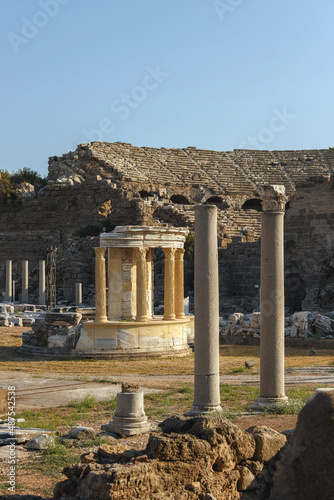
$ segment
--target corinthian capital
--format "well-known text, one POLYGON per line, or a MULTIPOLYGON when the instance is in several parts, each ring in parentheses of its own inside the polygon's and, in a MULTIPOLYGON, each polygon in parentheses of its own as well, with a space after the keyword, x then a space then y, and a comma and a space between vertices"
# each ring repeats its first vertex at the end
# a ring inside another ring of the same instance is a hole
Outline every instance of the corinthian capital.
POLYGON ((262 206, 264 212, 271 212, 284 211, 287 198, 285 194, 285 187, 282 185, 272 185, 268 184, 262 186, 260 190, 260 195, 262 199, 262 206))
POLYGON ((174 259, 176 251, 176 248, 164 248, 161 250, 163 250, 165 257, 165 259, 174 259))
POLYGON ((106 253, 106 248, 102 247, 95 247, 94 249, 95 253, 95 257, 98 259, 104 259, 105 251, 106 253))

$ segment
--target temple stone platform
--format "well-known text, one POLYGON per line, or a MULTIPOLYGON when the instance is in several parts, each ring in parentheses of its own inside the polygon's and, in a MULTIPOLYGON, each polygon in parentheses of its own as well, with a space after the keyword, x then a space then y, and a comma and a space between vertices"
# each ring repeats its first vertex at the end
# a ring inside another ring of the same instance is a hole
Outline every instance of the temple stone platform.
POLYGON ((188 346, 188 338, 193 338, 194 322, 193 316, 169 321, 157 316, 149 321, 111 321, 107 323, 86 323, 83 328, 75 348, 76 351, 84 353, 90 352, 99 353, 105 353, 107 351, 120 351, 127 355, 142 353, 143 354, 185 354, 191 352, 188 346))

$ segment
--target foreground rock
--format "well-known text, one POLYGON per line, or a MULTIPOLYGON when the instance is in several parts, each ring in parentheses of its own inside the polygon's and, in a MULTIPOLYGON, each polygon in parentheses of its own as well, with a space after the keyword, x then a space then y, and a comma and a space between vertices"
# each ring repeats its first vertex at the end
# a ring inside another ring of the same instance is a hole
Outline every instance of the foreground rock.
POLYGON ((285 440, 284 436, 280 439, 270 433, 266 428, 256 427, 245 432, 227 420, 217 417, 200 417, 188 418, 171 417, 160 424, 161 430, 150 435, 146 450, 115 450, 114 454, 111 447, 100 449, 97 453, 82 457, 84 463, 65 468, 63 472, 68 479, 57 484, 54 493, 54 500, 123 499, 177 499, 182 500, 215 498, 219 500, 238 500, 244 497, 242 491, 251 498, 267 498, 272 484, 271 472, 275 458, 285 440), (267 453, 268 463, 260 463, 258 456, 264 456, 264 449, 267 453))
POLYGON ((300 412, 294 434, 282 459, 276 464, 277 468, 274 477, 274 484, 271 495, 269 500, 295 500, 332 499, 334 494, 334 476, 333 472, 334 448, 334 392, 329 393, 319 393, 300 412))

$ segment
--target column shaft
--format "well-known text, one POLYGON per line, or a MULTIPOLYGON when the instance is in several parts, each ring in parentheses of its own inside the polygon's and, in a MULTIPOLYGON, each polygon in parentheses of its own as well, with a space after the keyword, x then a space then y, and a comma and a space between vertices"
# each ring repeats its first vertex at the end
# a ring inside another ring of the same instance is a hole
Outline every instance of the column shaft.
POLYGON ((6 301, 8 302, 12 302, 12 260, 6 260, 6 301))
POLYGON ((260 339, 260 396, 251 408, 260 409, 286 401, 284 386, 284 329, 285 325, 284 302, 284 216, 285 194, 284 186, 263 186, 262 196, 263 200, 263 209, 261 227, 261 316, 260 339))
POLYGON ((165 264, 164 287, 164 314, 163 319, 167 320, 171 320, 175 319, 175 256, 176 248, 163 248, 165 256, 165 264))
POLYGON ((122 270, 122 248, 108 248, 108 320, 120 320, 122 317, 122 295, 123 291, 122 270))
POLYGON ((212 205, 195 206, 195 286, 194 290, 195 308, 195 376, 194 399, 192 408, 188 414, 205 413, 214 410, 221 410, 220 403, 219 372, 219 305, 218 272, 217 223, 217 207, 212 205))
POLYGON ((106 309, 106 276, 105 259, 104 257, 106 249, 102 247, 94 248, 95 252, 95 322, 99 322, 102 323, 107 322, 106 309))
POLYGON ((76 305, 77 307, 82 305, 82 283, 76 283, 75 286, 75 293, 76 305))
POLYGON ((40 259, 39 264, 39 304, 41 305, 45 305, 46 303, 46 294, 45 275, 45 261, 40 259))
POLYGON ((176 250, 175 261, 175 314, 177 319, 181 319, 185 317, 184 310, 184 250, 185 249, 181 248, 176 250))
POLYGON ((146 256, 148 249, 143 247, 135 249, 136 263, 136 271, 137 275, 136 284, 136 321, 148 321, 147 306, 147 271, 146 256))
POLYGON ((24 260, 23 262, 22 260, 22 303, 28 303, 28 260, 24 260))

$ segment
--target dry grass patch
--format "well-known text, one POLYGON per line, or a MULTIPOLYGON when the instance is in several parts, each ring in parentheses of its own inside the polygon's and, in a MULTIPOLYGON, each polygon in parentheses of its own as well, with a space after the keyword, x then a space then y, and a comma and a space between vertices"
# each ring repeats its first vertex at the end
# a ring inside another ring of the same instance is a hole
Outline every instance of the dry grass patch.
MULTIPOLYGON (((144 375, 192 375, 194 371, 194 354, 183 357, 155 358, 142 358, 138 359, 130 358, 122 360, 101 360, 92 359, 82 360, 78 359, 72 360, 44 360, 23 356, 17 351, 21 343, 21 335, 25 328, 14 327, 10 328, 2 327, 0 331, 0 345, 2 354, 0 365, 0 371, 23 371, 27 373, 39 375, 57 374, 71 376, 80 376, 90 380, 97 377, 114 376, 120 377, 133 374, 144 375)), ((234 345, 234 346, 220 346, 220 373, 224 375, 243 372, 246 360, 254 360, 255 366, 251 369, 246 369, 247 373, 257 373, 260 365, 260 346, 234 345)), ((334 348, 319 348, 315 346, 318 356, 310 356, 310 347, 286 347, 285 352, 285 364, 286 368, 301 367, 332 366, 334 362, 334 348)))

